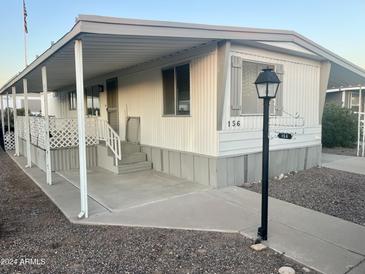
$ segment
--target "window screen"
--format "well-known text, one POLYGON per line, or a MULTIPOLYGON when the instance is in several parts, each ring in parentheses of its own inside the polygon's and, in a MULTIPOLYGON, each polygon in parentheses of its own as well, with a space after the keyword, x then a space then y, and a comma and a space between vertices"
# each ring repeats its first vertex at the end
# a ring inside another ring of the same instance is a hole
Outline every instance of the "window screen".
MULTIPOLYGON (((242 114, 248 115, 252 114, 253 115, 262 115, 263 111, 263 100, 258 98, 256 88, 254 83, 258 75, 262 70, 266 68, 270 68, 275 69, 273 65, 243 61, 242 66, 242 114)), ((270 101, 270 114, 275 114, 275 99, 270 101)))

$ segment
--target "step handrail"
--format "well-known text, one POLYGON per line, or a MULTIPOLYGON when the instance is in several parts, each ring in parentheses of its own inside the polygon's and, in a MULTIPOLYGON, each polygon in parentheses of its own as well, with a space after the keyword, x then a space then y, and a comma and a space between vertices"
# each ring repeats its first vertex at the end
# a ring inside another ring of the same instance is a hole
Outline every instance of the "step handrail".
POLYGON ((115 156, 116 165, 118 165, 118 160, 121 160, 122 158, 121 140, 118 133, 112 128, 106 120, 100 118, 98 119, 97 120, 97 135, 99 140, 105 141, 106 144, 114 154, 115 156))

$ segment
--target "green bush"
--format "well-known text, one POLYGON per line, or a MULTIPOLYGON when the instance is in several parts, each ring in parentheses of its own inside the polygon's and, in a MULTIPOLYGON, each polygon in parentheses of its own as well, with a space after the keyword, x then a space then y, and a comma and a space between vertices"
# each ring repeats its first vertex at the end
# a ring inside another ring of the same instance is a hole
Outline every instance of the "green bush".
POLYGON ((353 113, 353 111, 339 106, 334 104, 326 104, 324 108, 323 118, 322 123, 322 143, 324 147, 353 147, 357 139, 357 115, 353 113))

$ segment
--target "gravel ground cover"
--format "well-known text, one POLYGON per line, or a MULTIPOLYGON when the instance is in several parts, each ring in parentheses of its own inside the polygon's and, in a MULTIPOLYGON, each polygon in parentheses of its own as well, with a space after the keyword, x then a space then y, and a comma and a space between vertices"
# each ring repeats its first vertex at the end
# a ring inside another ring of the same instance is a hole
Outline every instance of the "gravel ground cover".
MULTIPOLYGON (((307 170, 298 172, 280 180, 276 179, 269 180, 269 196, 334 216, 365 226, 365 176, 326 168, 312 168, 307 170)), ((243 187, 256 192, 261 192, 261 183, 255 184, 248 184, 243 187)))
POLYGON ((323 153, 335 154, 339 155, 352 156, 357 156, 357 149, 356 147, 352 148, 345 148, 341 147, 327 148, 323 147, 322 150, 323 153))
POLYGON ((42 192, 12 161, 0 148, 0 226, 0 256, 1 262, 0 273, 278 273, 278 269, 284 265, 293 267, 299 274, 304 272, 301 265, 270 249, 257 253, 250 249, 252 241, 237 234, 159 229, 101 226, 87 226, 71 224, 42 192))

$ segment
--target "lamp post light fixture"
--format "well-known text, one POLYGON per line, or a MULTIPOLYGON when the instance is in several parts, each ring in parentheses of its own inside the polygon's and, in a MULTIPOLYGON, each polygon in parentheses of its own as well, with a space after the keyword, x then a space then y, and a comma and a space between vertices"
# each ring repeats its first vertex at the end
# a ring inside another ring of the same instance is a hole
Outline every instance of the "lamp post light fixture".
POLYGON ((258 228, 258 236, 259 240, 267 240, 268 224, 268 185, 269 163, 269 104, 271 99, 275 98, 280 84, 281 82, 275 72, 271 68, 266 68, 261 71, 258 76, 255 82, 257 93, 259 98, 264 100, 263 102, 264 106, 263 109, 263 137, 262 160, 262 194, 261 217, 261 227, 258 228))

